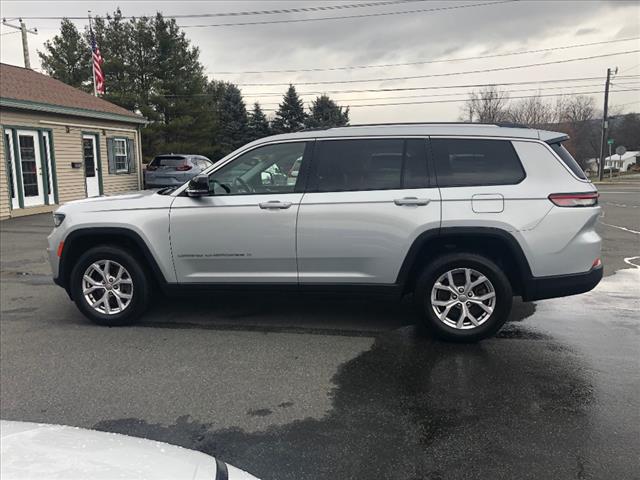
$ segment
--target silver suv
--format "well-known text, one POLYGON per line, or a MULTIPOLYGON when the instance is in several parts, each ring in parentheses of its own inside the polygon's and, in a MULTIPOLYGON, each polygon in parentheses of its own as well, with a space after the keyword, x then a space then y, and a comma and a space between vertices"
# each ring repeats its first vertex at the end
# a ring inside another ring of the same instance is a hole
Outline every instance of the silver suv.
POLYGON ((94 322, 105 325, 125 325, 141 316, 157 288, 166 293, 204 287, 215 289, 277 286, 283 289, 361 292, 399 296, 412 293, 423 326, 442 338, 457 341, 474 341, 494 334, 508 318, 514 294, 527 301, 575 294, 591 290, 602 278, 601 239, 594 228, 600 211, 597 191, 561 143, 569 137, 561 133, 497 125, 461 124, 402 124, 353 126, 267 137, 242 147, 179 188, 70 202, 54 212, 55 227, 49 238, 49 253, 55 282, 64 287, 81 311, 94 322))

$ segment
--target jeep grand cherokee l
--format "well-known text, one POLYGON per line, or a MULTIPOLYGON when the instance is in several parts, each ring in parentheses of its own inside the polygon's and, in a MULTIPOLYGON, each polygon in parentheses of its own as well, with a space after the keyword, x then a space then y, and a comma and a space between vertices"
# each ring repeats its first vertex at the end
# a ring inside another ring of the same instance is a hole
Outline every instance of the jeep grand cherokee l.
POLYGON ((561 133, 496 125, 464 124, 399 124, 344 127, 274 136, 257 140, 235 151, 180 188, 82 200, 61 206, 54 214, 55 227, 48 240, 54 281, 63 287, 87 318, 104 325, 125 325, 142 315, 156 286, 166 293, 204 287, 215 289, 266 286, 297 289, 401 295, 412 293, 423 325, 441 338, 457 341, 474 341, 494 334, 508 318, 514 294, 527 301, 576 294, 590 290, 602 279, 601 240, 594 227, 600 211, 597 191, 561 143, 569 137, 561 133))

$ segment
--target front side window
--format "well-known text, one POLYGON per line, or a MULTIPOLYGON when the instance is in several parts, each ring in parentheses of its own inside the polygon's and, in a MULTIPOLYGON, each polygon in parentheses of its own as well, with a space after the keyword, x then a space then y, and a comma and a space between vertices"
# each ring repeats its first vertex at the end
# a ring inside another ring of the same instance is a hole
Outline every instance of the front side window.
POLYGON ((432 147, 439 187, 498 185, 517 184, 525 178, 525 173, 516 152, 510 141, 502 140, 467 139, 446 139, 439 138, 430 140, 432 147))
POLYGON ((291 193, 295 191, 298 180, 298 169, 304 156, 306 145, 305 141, 268 145, 254 149, 233 160, 209 176, 210 190, 216 195, 262 194, 275 193, 291 193))
POLYGON ((128 172, 128 163, 127 144, 126 139, 114 139, 114 155, 116 171, 119 173, 128 172))

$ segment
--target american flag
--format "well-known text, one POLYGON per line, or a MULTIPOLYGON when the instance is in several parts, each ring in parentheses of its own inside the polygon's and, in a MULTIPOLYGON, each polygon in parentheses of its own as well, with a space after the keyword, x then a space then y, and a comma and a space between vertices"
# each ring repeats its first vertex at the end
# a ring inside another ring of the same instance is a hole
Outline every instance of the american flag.
POLYGON ((93 30, 91 30, 91 42, 93 66, 93 70, 95 82, 95 89, 96 93, 103 94, 105 93, 105 82, 104 74, 102 69, 102 65, 104 61, 99 48, 97 44, 93 30))

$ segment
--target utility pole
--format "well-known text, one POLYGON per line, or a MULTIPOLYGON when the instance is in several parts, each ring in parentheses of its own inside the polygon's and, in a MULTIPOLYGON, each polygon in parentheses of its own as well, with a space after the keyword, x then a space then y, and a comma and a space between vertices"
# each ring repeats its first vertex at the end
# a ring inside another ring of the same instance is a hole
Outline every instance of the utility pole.
MULTIPOLYGON (((604 168, 605 150, 605 146, 607 141, 608 121, 608 102, 610 83, 612 73, 612 69, 608 67, 607 72, 607 76, 605 85, 604 100, 603 120, 602 125, 602 131, 600 155, 598 177, 599 181, 603 181, 604 168)), ((617 66, 613 74, 615 75, 618 71, 617 66)))
POLYGON ((29 53, 27 33, 38 34, 37 28, 31 29, 27 29, 26 25, 21 18, 19 19, 20 25, 13 25, 3 18, 2 24, 4 25, 21 31, 24 62, 24 68, 31 69, 29 53))

